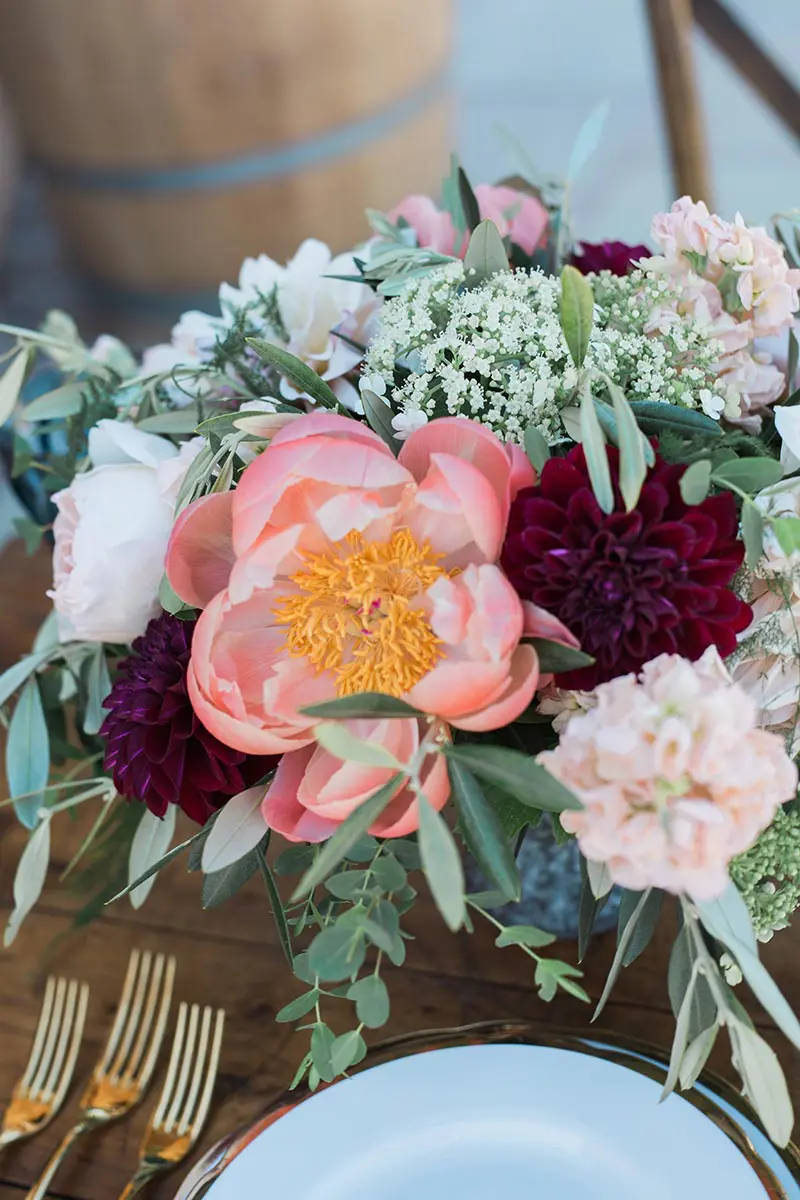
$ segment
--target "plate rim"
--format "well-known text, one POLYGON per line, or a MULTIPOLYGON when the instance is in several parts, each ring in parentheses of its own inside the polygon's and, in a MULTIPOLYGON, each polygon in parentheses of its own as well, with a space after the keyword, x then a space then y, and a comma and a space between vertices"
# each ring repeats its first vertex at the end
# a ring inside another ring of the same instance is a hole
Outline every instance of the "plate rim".
MULTIPOLYGON (((506 1044, 534 1045, 567 1050, 610 1061, 663 1084, 668 1068, 669 1057, 663 1050, 641 1040, 602 1029, 589 1035, 565 1028, 545 1029, 525 1020, 490 1020, 449 1028, 425 1030, 387 1038, 370 1049, 364 1060, 349 1072, 351 1076, 395 1060, 458 1046, 506 1044)), ((271 1102, 261 1116, 245 1127, 240 1127, 212 1147, 186 1176, 174 1200, 200 1200, 233 1160, 273 1124, 323 1090, 338 1084, 338 1079, 312 1090, 305 1082, 293 1091, 283 1090, 271 1102)), ((676 1093, 704 1114, 729 1138, 749 1163, 763 1187, 767 1200, 790 1200, 784 1188, 767 1163, 760 1157, 746 1131, 708 1095, 696 1087, 676 1093)), ((756 1112, 732 1084, 712 1071, 704 1069, 696 1081, 725 1101, 733 1110, 760 1128, 756 1112)), ((794 1181, 800 1185, 800 1150, 791 1140, 786 1147, 775 1147, 794 1181)))

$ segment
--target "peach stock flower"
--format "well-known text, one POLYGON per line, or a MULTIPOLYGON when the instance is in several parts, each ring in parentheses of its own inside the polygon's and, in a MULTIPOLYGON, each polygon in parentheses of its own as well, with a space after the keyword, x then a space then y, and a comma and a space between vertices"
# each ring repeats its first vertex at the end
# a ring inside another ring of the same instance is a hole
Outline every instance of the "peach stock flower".
MULTIPOLYGON (((324 815, 305 802, 317 794, 328 823, 340 821, 364 796, 362 769, 346 763, 334 776, 331 757, 315 747, 314 721, 299 710, 340 696, 371 691, 402 697, 429 716, 467 730, 490 730, 511 722, 531 701, 539 676, 537 655, 522 633, 575 642, 559 622, 520 600, 497 564, 513 493, 534 479, 531 465, 478 424, 459 418, 436 420, 410 436, 397 459, 375 433, 353 420, 323 412, 301 417, 277 433, 264 453, 246 469, 235 492, 206 497, 185 510, 175 526, 167 558, 171 585, 187 603, 204 608, 195 633, 188 691, 201 722, 224 743, 253 754, 302 752, 302 759, 286 758, 264 807, 275 829, 305 839, 322 826, 297 808, 324 815), (330 777, 332 791, 319 795, 319 779, 330 777)), ((402 738, 396 753, 417 753, 421 730, 414 720, 375 722, 370 741, 402 738)), ((431 802, 441 808, 448 796, 446 773, 431 767, 431 802)), ((416 827, 410 797, 391 802, 406 809, 406 830, 416 827)))
MULTIPOLYGON (((491 219, 497 227, 502 237, 507 237, 526 254, 531 255, 542 240, 547 228, 549 217, 546 209, 535 197, 506 186, 481 184, 474 189, 481 219, 491 219)), ((466 235, 459 239, 450 213, 439 209, 431 198, 423 195, 409 195, 387 214, 390 221, 395 222, 402 217, 415 232, 418 245, 445 254, 463 258, 469 239, 466 235)))
POLYGON ((726 888, 728 861, 749 847, 772 819, 778 807, 796 794, 797 772, 780 737, 757 728, 755 703, 729 676, 715 648, 710 648, 695 664, 674 655, 663 655, 646 664, 639 676, 625 675, 595 689, 596 707, 570 720, 556 749, 540 755, 540 761, 581 799, 584 810, 561 814, 564 828, 576 834, 585 857, 606 863, 614 882, 638 891, 653 886, 703 899, 713 898, 726 888))

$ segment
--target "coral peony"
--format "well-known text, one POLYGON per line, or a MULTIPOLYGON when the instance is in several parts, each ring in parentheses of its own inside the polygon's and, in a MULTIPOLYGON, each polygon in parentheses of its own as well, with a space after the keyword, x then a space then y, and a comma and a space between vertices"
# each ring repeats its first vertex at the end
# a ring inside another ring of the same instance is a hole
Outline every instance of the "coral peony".
POLYGON ((702 899, 714 898, 727 887, 729 860, 746 849, 769 824, 781 804, 795 797, 798 770, 786 754, 781 738, 756 728, 755 705, 742 688, 731 682, 715 649, 710 648, 695 665, 677 656, 663 655, 646 665, 638 678, 630 674, 598 687, 593 709, 570 720, 556 750, 541 753, 539 761, 580 798, 584 810, 561 814, 562 826, 576 836, 587 859, 606 863, 613 881, 634 890, 656 887, 702 899))
MULTIPOLYGON (((745 551, 737 536, 738 522, 735 501, 729 492, 690 507, 680 497, 679 482, 685 468, 656 459, 633 510, 626 514, 619 495, 613 513, 605 515, 594 497, 582 448, 576 446, 563 459, 550 458, 536 487, 520 490, 511 510, 502 563, 520 595, 549 610, 574 632, 582 648, 596 659, 595 665, 558 676, 561 687, 585 689, 640 667, 657 654, 676 652, 694 660, 711 644, 726 656, 736 648, 737 634, 749 625, 751 610, 730 588, 745 551)), ((618 476, 618 451, 608 448, 613 478, 618 476)))
MULTIPOLYGON (((494 222, 503 238, 507 237, 527 255, 532 255, 546 233, 549 217, 546 209, 537 198, 507 186, 480 184, 474 190, 481 220, 488 219, 494 222)), ((467 234, 459 237, 449 211, 439 209, 432 199, 423 195, 412 195, 405 198, 386 215, 395 224, 401 217, 415 233, 418 246, 431 249, 442 254, 464 257, 469 240, 467 234)))

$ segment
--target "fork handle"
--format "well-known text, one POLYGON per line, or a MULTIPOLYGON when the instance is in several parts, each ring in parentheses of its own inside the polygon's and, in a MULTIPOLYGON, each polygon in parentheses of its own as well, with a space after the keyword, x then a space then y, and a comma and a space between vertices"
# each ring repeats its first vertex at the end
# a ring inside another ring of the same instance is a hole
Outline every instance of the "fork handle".
POLYGON ((158 1173, 156 1170, 140 1168, 121 1193, 118 1200, 129 1200, 140 1193, 151 1179, 158 1173))
POLYGON ((78 1139, 92 1127, 90 1122, 80 1122, 67 1132, 52 1155, 37 1181, 26 1195, 25 1200, 44 1200, 50 1183, 71 1149, 78 1139))

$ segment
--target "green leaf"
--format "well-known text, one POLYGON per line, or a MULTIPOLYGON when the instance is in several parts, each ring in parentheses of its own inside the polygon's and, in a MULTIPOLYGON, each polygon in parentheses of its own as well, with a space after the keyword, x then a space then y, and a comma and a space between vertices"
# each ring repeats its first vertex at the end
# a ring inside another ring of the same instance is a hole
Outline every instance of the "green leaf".
POLYGON ((395 697, 375 692, 367 692, 340 697, 334 700, 312 705, 299 711, 305 715, 323 719, 355 719, 376 717, 403 718, 424 716, 421 712, 404 701, 395 697))
POLYGON ((519 900, 521 893, 520 879, 512 848, 493 809, 487 801, 480 786, 473 775, 457 760, 451 759, 448 764, 449 774, 460 824, 467 844, 487 880, 509 900, 519 900))
POLYGON ((188 404, 182 408, 163 412, 145 418, 136 422, 136 427, 140 430, 164 435, 181 436, 190 435, 196 431, 202 415, 198 404, 188 404))
POLYGON ((471 289, 479 286, 496 274, 509 270, 508 258, 499 231, 491 220, 483 220, 475 229, 471 236, 464 260, 465 288, 471 289))
POLYGON ((82 381, 74 381, 65 384, 49 392, 38 397, 25 407, 25 419, 34 422, 58 419, 65 419, 81 412, 86 398, 89 396, 87 383, 82 381))
POLYGON ((563 268, 561 275, 561 290, 560 323, 571 357, 576 368, 581 369, 588 350, 593 321, 594 299, 592 288, 585 276, 573 266, 568 265, 563 268))
POLYGON ((605 440, 590 390, 586 387, 581 398, 580 417, 581 443, 583 447, 588 471, 594 494, 598 504, 604 513, 609 514, 613 511, 615 501, 605 440))
MULTIPOLYGON (((691 934, 685 924, 677 936, 670 955, 668 971, 668 991, 672 1010, 677 1018, 693 970, 694 956, 691 934)), ((717 1019, 717 1005, 705 976, 698 974, 694 988, 687 1037, 690 1042, 694 1041, 703 1031, 713 1025, 717 1019)))
POLYGON ((397 437, 392 424, 393 413, 391 407, 382 397, 372 390, 367 388, 360 388, 360 394, 366 419, 369 426, 385 443, 396 455, 399 451, 401 444, 397 437))
POLYGON ((205 876, 202 889, 202 908, 207 909, 217 907, 241 890, 259 869, 257 848, 224 869, 205 876))
POLYGON ((681 1089, 687 1090, 693 1086, 703 1069, 714 1046, 720 1026, 717 1022, 697 1035, 688 1045, 684 1053, 680 1066, 679 1076, 681 1089))
POLYGON ((372 869, 372 877, 383 892, 388 893, 398 892, 407 885, 407 872, 398 860, 390 853, 385 850, 374 863, 372 869))
POLYGON ((210 831, 211 826, 206 826, 178 845, 173 847, 157 861, 152 863, 145 871, 108 900, 106 904, 110 904, 123 897, 136 888, 188 849, 197 845, 202 846, 210 831))
POLYGON ((47 657, 48 651, 44 649, 28 655, 16 662, 0 675, 0 705, 4 704, 13 694, 44 661, 47 657))
POLYGON ((711 485, 712 466, 708 460, 702 459, 691 464, 684 472, 679 481, 679 488, 682 500, 688 505, 699 505, 707 498, 711 485))
MULTIPOLYGON (((748 500, 742 504, 741 517, 742 533, 745 545, 747 566, 753 569, 759 562, 763 552, 763 541, 764 523, 762 515, 757 506, 748 500)), ((780 543, 780 534, 776 535, 780 543)), ((800 527, 800 520, 797 525, 800 527)))
POLYGON ((700 411, 687 409, 656 401, 631 401, 630 406, 635 415, 640 429, 646 434, 655 434, 666 431, 685 436, 697 436, 720 437, 723 433, 718 423, 700 411))
POLYGON ((423 794, 418 795, 419 823, 419 843, 423 869, 435 902, 447 925, 455 931, 463 924, 465 915, 464 874, 459 852, 452 835, 444 819, 432 807, 423 794))
POLYGON ((370 882, 371 872, 363 870, 346 870, 329 877, 325 882, 326 889, 335 897, 346 900, 352 900, 364 891, 365 886, 370 882))
POLYGON ((300 843, 289 846, 279 854, 275 860, 273 869, 277 875, 294 875, 306 870, 313 862, 317 853, 316 846, 300 843))
POLYGON ((294 955, 288 923, 283 903, 265 853, 264 845, 260 844, 256 849, 257 862, 265 884, 281 946, 288 963, 292 968, 294 961, 294 955))
POLYGON ((481 220, 478 202, 464 169, 459 165, 457 174, 459 198, 464 218, 466 229, 470 233, 476 229, 481 220))
POLYGON ((578 961, 582 962, 586 954, 593 930, 596 917, 603 904, 603 898, 598 899, 593 893, 590 883, 585 859, 582 855, 580 859, 581 871, 581 889, 579 901, 578 920, 578 961))
POLYGON ((673 1091, 678 1081, 680 1068, 688 1045, 693 997, 698 978, 698 971, 696 963, 691 970, 684 994, 677 1014, 676 1025, 671 1051, 668 1072, 660 1097, 662 1101, 673 1091))
POLYGON ((358 980, 348 989, 347 998, 355 1002, 358 1020, 370 1029, 380 1028, 387 1022, 390 1014, 390 1001, 388 991, 384 982, 378 975, 371 974, 358 980))
POLYGON ((339 404, 335 394, 327 383, 308 365, 291 353, 271 343, 259 338, 246 338, 247 342, 261 359, 283 376, 302 393, 306 394, 322 407, 338 410, 339 404))
POLYGON ((403 777, 396 775, 351 813, 328 841, 324 843, 315 860, 305 873, 291 897, 291 901, 297 900, 308 893, 333 871, 366 831, 379 817, 396 793, 403 777))
POLYGON ((619 935, 617 949, 600 999, 591 1020, 597 1020, 605 1006, 622 967, 638 922, 644 910, 650 891, 643 893, 624 928, 619 935))
POLYGON ((780 481, 784 474, 779 462, 769 457, 749 457, 729 460, 718 465, 713 469, 712 478, 715 483, 733 486, 747 492, 755 493, 780 481))
POLYGON ((607 99, 594 108, 581 127, 571 150, 568 163, 567 178, 570 183, 575 181, 590 159, 600 142, 610 108, 610 103, 607 99))
POLYGON ((394 939, 392 934, 379 923, 364 915, 359 914, 359 926, 371 943, 388 954, 392 952, 394 939))
POLYGON ((378 743, 358 738, 344 725, 334 722, 327 721, 316 725, 313 731, 318 744, 335 757, 343 761, 374 767, 388 767, 402 771, 402 766, 391 753, 378 743))
POLYGON ((331 1047, 331 1059, 334 1076, 338 1076, 364 1059, 367 1049, 363 1038, 357 1030, 353 1030, 341 1035, 335 1039, 331 1047))
POLYGON ((555 641, 539 638, 531 638, 524 640, 536 649, 541 673, 557 674, 592 665, 595 659, 582 651, 555 641))
POLYGON ((89 662, 87 678, 87 698, 83 724, 84 732, 90 735, 97 734, 105 719, 107 712, 101 704, 111 692, 111 681, 104 647, 102 644, 97 646, 89 662))
POLYGON ((550 451, 547 441, 536 426, 529 426, 524 433, 524 445, 525 451, 532 465, 539 475, 550 456, 550 451))
POLYGON ((27 517, 14 517, 12 524, 16 535, 25 542, 25 555, 32 556, 41 544, 46 528, 27 517))
POLYGON ((537 948, 548 946, 556 941, 556 936, 552 934, 533 926, 525 925, 514 925, 504 929, 498 934, 495 943, 500 948, 515 945, 519 945, 537 948))
MULTIPOLYGON (((778 541, 781 548, 787 556, 792 554, 800 549, 800 519, 790 517, 788 518, 771 518, 769 524, 778 541)), ((744 505, 743 508, 756 507, 751 505, 744 505)))
POLYGON ((585 859, 585 865, 588 883, 593 896, 599 900, 604 899, 609 893, 614 885, 607 863, 589 859, 585 859))
POLYGON ((309 948, 308 957, 309 967, 320 980, 334 982, 355 977, 362 965, 366 954, 366 944, 360 928, 349 922, 339 920, 333 925, 322 929, 315 937, 309 948))
POLYGON ((742 1077, 745 1094, 755 1109, 770 1139, 778 1146, 786 1146, 790 1139, 794 1120, 792 1104, 784 1074, 775 1053, 762 1037, 752 1028, 742 1022, 729 1022, 728 1027, 734 1054, 734 1062, 742 1077))
POLYGON ((626 967, 632 964, 648 945, 654 933, 660 913, 663 899, 663 892, 659 889, 651 888, 644 893, 627 890, 623 892, 619 910, 618 927, 618 941, 644 894, 645 900, 623 958, 622 965, 626 967))
MULTIPOLYGON (((14 411, 24 382, 29 360, 29 351, 23 350, 15 356, 0 379, 0 427, 7 421, 14 411)), ((32 405, 28 405, 29 410, 32 405)))
POLYGON ((443 747, 448 759, 461 763, 474 774, 513 796, 530 807, 559 814, 566 809, 581 810, 582 804, 574 794, 531 757, 519 751, 494 745, 462 744, 443 747))
MULTIPOLYGON (((128 872, 129 884, 146 874, 150 866, 162 860, 170 846, 175 828, 177 809, 176 804, 168 804, 163 819, 148 809, 144 808, 130 847, 128 872)), ((155 882, 155 874, 149 874, 145 882, 131 888, 129 892, 129 900, 134 909, 140 908, 147 898, 155 882)))
POLYGON ((607 378, 606 385, 610 394, 618 428, 618 443, 620 452, 619 475, 619 487, 627 512, 631 511, 637 504, 647 472, 646 455, 645 449, 646 443, 629 403, 619 387, 607 378))
POLYGON ((279 1023, 289 1023, 303 1017, 314 1008, 321 994, 317 988, 312 989, 298 997, 282 1008, 275 1016, 275 1021, 279 1023))
POLYGON ((794 381, 797 375, 799 345, 794 330, 790 328, 788 336, 787 363, 786 372, 787 386, 790 391, 794 388, 794 381))
POLYGON ((311 1038, 311 1051, 313 1067, 324 1082, 331 1082, 334 1077, 334 1072, 331 1057, 332 1048, 335 1038, 329 1027, 323 1024, 319 1024, 314 1027, 311 1038))
POLYGON ((26 828, 31 829, 37 824, 37 813, 43 802, 43 793, 48 781, 50 766, 50 752, 49 735, 38 683, 35 677, 30 677, 22 688, 8 728, 5 759, 9 797, 26 797, 13 804, 17 817, 26 828))
POLYGON ((532 809, 500 789, 484 781, 482 785, 486 799, 491 805, 507 838, 514 843, 522 830, 534 824, 540 819, 541 815, 538 811, 532 809))
POLYGON ((206 875, 223 869, 242 858, 263 840, 267 834, 267 826, 260 811, 266 790, 264 783, 244 790, 231 798, 220 810, 212 831, 204 844, 201 863, 201 868, 206 875))
POLYGON ((305 1076, 312 1064, 312 1057, 309 1052, 300 1063, 289 1087, 290 1092, 298 1086, 305 1076))
POLYGON ((5 929, 3 939, 3 946, 7 948, 14 940, 24 920, 34 907, 40 896, 44 886, 50 859, 51 838, 50 833, 50 819, 44 818, 36 827, 30 835, 18 863, 13 886, 13 894, 14 906, 5 929))

